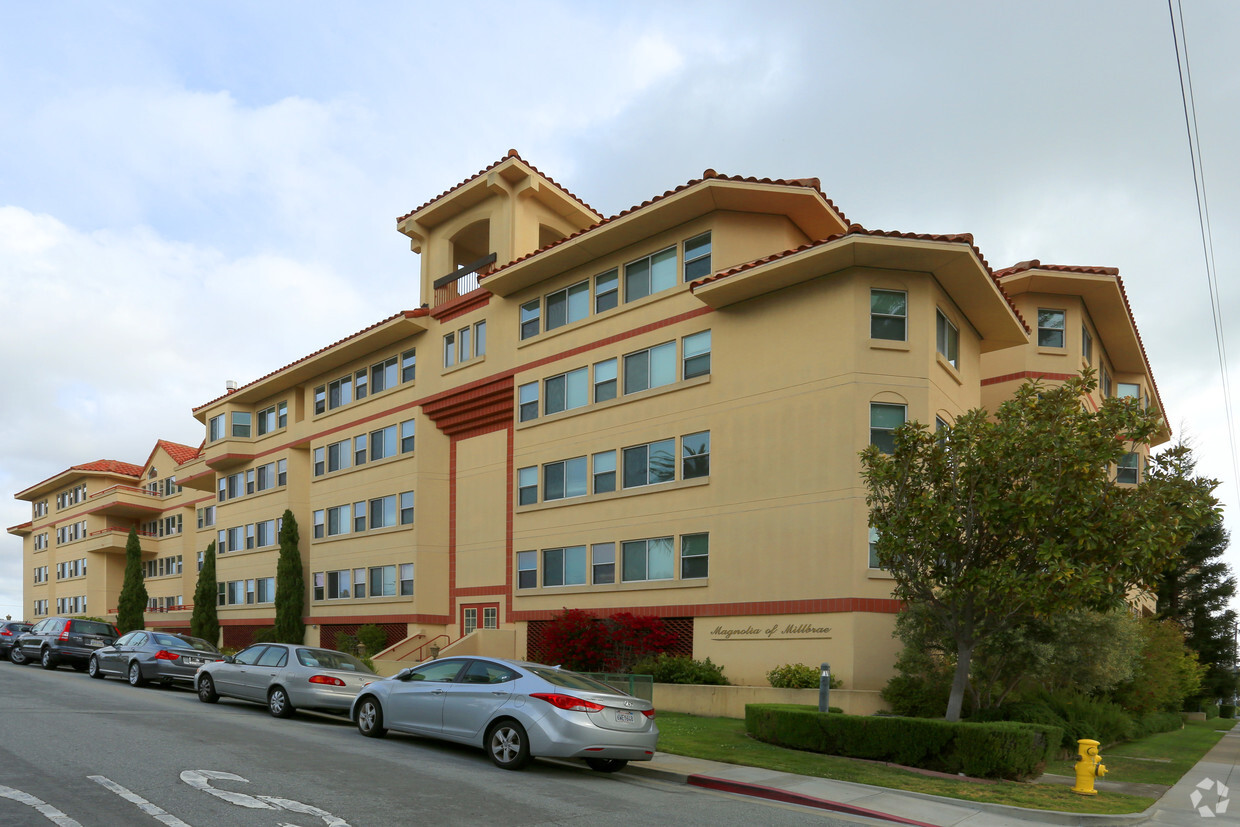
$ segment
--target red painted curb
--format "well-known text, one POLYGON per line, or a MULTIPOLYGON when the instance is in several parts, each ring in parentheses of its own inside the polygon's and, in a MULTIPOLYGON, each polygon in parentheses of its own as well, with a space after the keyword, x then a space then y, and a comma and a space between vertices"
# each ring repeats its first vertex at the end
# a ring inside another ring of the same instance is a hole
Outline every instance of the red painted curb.
POLYGON ((850 805, 790 792, 785 790, 749 783, 732 781, 700 775, 689 775, 686 779, 686 784, 710 789, 764 798, 777 801, 884 820, 916 827, 938 827, 931 824, 850 805))

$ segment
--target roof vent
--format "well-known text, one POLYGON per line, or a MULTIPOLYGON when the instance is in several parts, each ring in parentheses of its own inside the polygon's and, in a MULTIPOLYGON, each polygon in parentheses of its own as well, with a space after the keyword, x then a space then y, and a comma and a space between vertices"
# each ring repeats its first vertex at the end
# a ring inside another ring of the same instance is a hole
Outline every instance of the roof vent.
POLYGON ((226 380, 226 393, 230 394, 236 391, 238 387, 238 383, 234 380, 226 380))

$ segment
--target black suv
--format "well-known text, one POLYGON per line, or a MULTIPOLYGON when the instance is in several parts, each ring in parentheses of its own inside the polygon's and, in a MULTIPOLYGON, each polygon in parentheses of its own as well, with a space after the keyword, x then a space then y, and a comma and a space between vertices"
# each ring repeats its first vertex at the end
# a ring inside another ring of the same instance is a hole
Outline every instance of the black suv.
POLYGON ((84 671, 87 667, 91 654, 101 648, 113 644, 119 635, 116 628, 110 623, 75 618, 53 617, 37 622, 30 631, 23 634, 16 640, 10 652, 10 659, 13 663, 20 664, 37 661, 46 669, 54 669, 61 663, 68 663, 79 671, 84 671))
POLYGON ((19 621, 0 621, 0 660, 6 658, 16 639, 22 634, 31 630, 32 626, 31 624, 19 621))

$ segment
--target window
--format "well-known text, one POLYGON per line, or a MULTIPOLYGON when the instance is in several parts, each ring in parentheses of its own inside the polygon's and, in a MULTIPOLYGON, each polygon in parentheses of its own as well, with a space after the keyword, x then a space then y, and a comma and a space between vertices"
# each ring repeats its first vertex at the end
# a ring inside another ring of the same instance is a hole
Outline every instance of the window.
POLYGON ((368 394, 368 372, 366 368, 356 371, 355 380, 355 398, 359 401, 365 398, 368 394))
POLYGON ((387 496, 370 500, 370 529, 391 527, 397 525, 396 495, 387 496))
POLYGON ((244 604, 244 588, 245 584, 243 580, 238 580, 234 581, 228 581, 227 586, 227 601, 229 605, 233 605, 244 604))
POLYGON ((711 331, 707 330, 683 338, 683 378, 688 379, 703 375, 709 375, 711 368, 711 331))
POLYGON ((400 523, 403 525, 411 525, 414 521, 414 492, 410 491, 399 494, 400 506, 400 523))
POLYGON ((530 505, 538 502, 538 466, 529 466, 518 470, 518 505, 530 505))
POLYGON ((671 247, 625 265, 625 302, 631 302, 672 287, 676 286, 676 247, 671 247))
POLYGON ((353 504, 353 532, 362 532, 366 530, 367 526, 367 506, 366 501, 361 501, 353 504))
POLYGON ((594 389, 593 398, 596 403, 616 398, 617 392, 617 359, 613 358, 594 364, 594 389))
POLYGON ((275 523, 275 519, 264 521, 256 523, 256 546, 261 548, 268 546, 275 545, 277 538, 275 523))
POLYGON ((249 469, 244 472, 245 486, 245 493, 248 495, 255 493, 255 469, 249 469))
POLYGON ((1038 346, 1045 347, 1063 348, 1065 344, 1065 311, 1038 308, 1038 346))
POLYGON ((660 483, 673 480, 675 471, 675 439, 669 439, 623 449, 623 487, 628 488, 660 483))
POLYGON ((693 579, 704 578, 708 576, 709 535, 705 533, 698 534, 682 535, 681 540, 681 579, 693 579))
POLYGON ((584 406, 588 403, 588 382, 587 369, 583 367, 545 380, 544 399, 544 413, 548 415, 584 406))
POLYGON ((707 232, 684 241, 684 281, 691 281, 711 274, 711 232, 707 232))
POLYGON ((401 453, 406 453, 413 452, 415 448, 415 438, 416 420, 411 419, 400 423, 400 449, 401 453))
POLYGON ((371 387, 371 393, 377 393, 395 387, 398 383, 398 363, 396 357, 392 357, 371 367, 370 383, 371 387))
POLYGON ((1141 403, 1141 389, 1139 384, 1131 383, 1125 383, 1121 382, 1116 385, 1117 391, 1116 396, 1121 399, 1128 398, 1136 399, 1139 406, 1141 403))
POLYGON ((870 335, 872 339, 907 341, 907 293, 902 291, 871 289, 871 320, 870 335))
POLYGON ((351 527, 351 504, 333 507, 327 509, 327 536, 336 536, 350 533, 351 527))
POLYGON ((261 436, 287 426, 287 402, 280 402, 261 411, 257 417, 257 434, 261 436))
POLYGON ((877 529, 873 527, 869 527, 868 532, 869 543, 868 544, 868 564, 869 568, 876 569, 883 568, 880 564, 877 549, 879 538, 879 533, 877 529))
POLYGON ((523 551, 517 553, 517 589, 537 588, 537 551, 523 551))
POLYGON ((367 434, 362 434, 355 437, 353 441, 353 460, 355 465, 360 465, 365 463, 367 458, 367 434))
POLYGON ((520 338, 524 340, 538 335, 541 331, 541 299, 536 299, 521 306, 520 311, 520 338))
POLYGON ((256 474, 256 491, 263 491, 274 487, 276 483, 275 463, 269 463, 255 468, 256 474))
POLYGON ((556 549, 548 549, 543 551, 543 586, 585 585, 586 581, 587 566, 586 561, 586 547, 582 545, 556 549))
POLYGON ((369 568, 369 585, 371 597, 392 596, 397 595, 397 582, 396 573, 397 569, 395 565, 369 568))
POLYGON ((211 418, 208 423, 208 441, 213 442, 223 438, 224 434, 225 420, 225 416, 222 414, 211 418))
POLYGON ((257 603, 270 603, 274 602, 275 592, 275 581, 274 577, 257 579, 257 603))
POLYGON ((397 425, 391 425, 370 433, 370 460, 375 461, 397 455, 399 448, 399 444, 397 440, 397 425))
POLYGON ((399 587, 401 596, 413 596, 414 574, 414 564, 400 564, 400 580, 399 587))
POLYGON ((352 374, 330 383, 328 386, 328 409, 333 410, 344 405, 350 404, 353 400, 352 393, 352 374))
POLYGON ((710 431, 705 431, 682 437, 681 468, 681 479, 689 479, 709 476, 710 452, 710 431))
POLYGON ((519 421, 529 421, 538 417, 539 389, 539 382, 523 384, 518 389, 518 399, 519 421))
POLYGON ((906 405, 875 403, 870 404, 870 438, 871 444, 877 446, 881 452, 889 454, 894 452, 894 430, 905 423, 906 411, 906 405))
POLYGON ((549 331, 587 317, 589 313, 590 288, 588 279, 561 290, 546 295, 546 330, 549 331))
POLYGON ((287 459, 281 459, 276 462, 277 472, 276 482, 278 486, 284 486, 287 482, 287 459))
POLYGON ((543 466, 543 478, 544 482, 543 499, 547 501, 571 497, 584 496, 587 492, 586 456, 547 464, 543 466))
POLYGON ((668 342, 649 349, 626 355, 624 359, 624 393, 629 394, 673 383, 676 379, 676 342, 668 342))
POLYGON ((618 307, 618 269, 613 269, 595 277, 594 295, 595 313, 599 313, 618 307))
POLYGON ((314 410, 316 415, 324 413, 326 409, 326 386, 318 386, 314 391, 314 410))
POLYGON ((1137 484, 1139 481, 1139 454, 1131 452, 1126 454, 1119 460, 1116 479, 1117 483, 1137 484))
POLYGON ((600 452, 593 455, 593 491, 596 494, 616 491, 616 455, 615 451, 600 452))
POLYGON ((326 572, 327 578, 326 599, 347 599, 352 597, 352 570, 346 569, 326 572))
POLYGON ((251 421, 252 415, 248 412, 233 412, 231 415, 231 435, 235 438, 248 438, 251 434, 251 421))
POLYGON ((624 582, 673 579, 675 574, 674 563, 674 548, 671 536, 644 540, 622 542, 622 577, 624 582))
POLYGON ((1082 328, 1082 356, 1087 365, 1092 365, 1092 338, 1087 328, 1083 323, 1082 328))
POLYGON ((327 446, 327 469, 328 473, 350 468, 352 461, 352 455, 351 440, 347 439, 327 446))
POLYGON ((954 324, 946 318, 942 311, 936 311, 936 349, 953 368, 959 368, 959 358, 958 354, 959 338, 958 330, 954 324))
POLYGON ((228 542, 227 546, 229 551, 239 551, 245 547, 245 543, 243 538, 244 532, 244 527, 239 526, 227 529, 227 534, 228 542))
POLYGON ((601 543, 591 546, 592 564, 592 582, 597 585, 610 584, 615 583, 615 543, 601 543))
POLYGON ((443 343, 443 361, 445 368, 455 365, 457 360, 456 351, 456 333, 449 333, 444 336, 443 343))
POLYGON ((1112 377, 1104 364, 1101 369, 1101 390, 1104 398, 1109 398, 1113 396, 1112 377))

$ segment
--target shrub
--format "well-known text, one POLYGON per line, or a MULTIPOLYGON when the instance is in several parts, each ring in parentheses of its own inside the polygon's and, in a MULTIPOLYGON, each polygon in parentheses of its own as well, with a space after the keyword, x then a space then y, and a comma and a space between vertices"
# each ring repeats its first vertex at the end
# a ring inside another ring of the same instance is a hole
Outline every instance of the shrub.
MULTIPOLYGON (((771 686, 776 688, 817 689, 820 685, 820 669, 801 663, 796 664, 786 664, 775 668, 769 671, 766 676, 771 686)), ((842 682, 833 674, 830 679, 830 689, 842 688, 842 682)))
POLYGON ((1224 704, 1219 706, 1220 713, 1220 717, 1224 719, 1235 719, 1236 705, 1228 704, 1224 704))
POLYGON ((357 633, 357 640, 365 650, 366 655, 370 658, 387 647, 387 633, 376 624, 368 624, 360 627, 357 633))
MULTIPOLYGON (((1138 720, 1150 719, 1146 726, 1153 727, 1149 732, 1164 731, 1170 719, 1151 714, 1139 719, 1133 717, 1117 704, 1068 691, 1054 692, 1038 692, 1027 700, 1005 704, 1001 707, 978 711, 969 717, 971 721, 1011 721, 1059 727, 1063 731, 1061 749, 1075 753, 1078 740, 1084 738, 1096 740, 1105 746, 1149 733, 1143 732, 1138 720)), ((1178 727, 1178 721, 1171 728, 1178 727)))
POLYGON ((547 626, 544 640, 545 656, 550 664, 560 665, 572 671, 599 672, 609 671, 611 645, 606 627, 596 616, 585 610, 565 608, 563 613, 554 617, 547 626))
POLYGON ((908 718, 822 714, 812 707, 794 705, 752 704, 746 706, 746 730, 755 738, 786 747, 829 754, 891 762, 933 770, 982 777, 1021 779, 1036 777, 1057 751, 1062 732, 1057 727, 1009 722, 977 723, 908 718))
POLYGON ((633 665, 634 674, 650 674, 656 683, 720 685, 729 685, 729 681, 723 676, 723 667, 712 663, 710 659, 698 660, 684 656, 675 656, 663 653, 651 658, 647 658, 633 665))
POLYGON ((950 690, 950 682, 904 674, 898 674, 891 678, 880 694, 883 699, 891 706, 892 711, 901 716, 934 718, 942 716, 947 707, 950 690))

